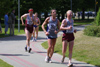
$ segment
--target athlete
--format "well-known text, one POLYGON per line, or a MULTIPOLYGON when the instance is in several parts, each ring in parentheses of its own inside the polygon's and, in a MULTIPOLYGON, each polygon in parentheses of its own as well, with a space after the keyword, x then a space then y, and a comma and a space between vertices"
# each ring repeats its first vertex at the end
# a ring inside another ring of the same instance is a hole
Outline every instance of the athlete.
POLYGON ((31 8, 27 11, 30 12, 21 16, 22 25, 24 25, 25 25, 25 30, 26 38, 26 45, 25 50, 29 52, 30 53, 32 49, 30 47, 30 40, 32 35, 33 29, 33 24, 36 24, 35 19, 35 17, 33 15, 33 9, 31 8), (25 23, 25 24, 24 23, 23 19, 26 18, 25 23))
POLYGON ((31 41, 37 41, 38 33, 40 23, 41 23, 39 18, 38 17, 38 13, 35 13, 36 21, 37 24, 34 24, 33 27, 34 31, 33 32, 33 40, 31 41), (35 35, 35 30, 36 32, 36 38, 35 35))
POLYGON ((74 25, 74 20, 72 18, 73 12, 70 10, 69 10, 65 13, 67 14, 67 18, 63 20, 61 25, 60 29, 63 30, 62 43, 62 49, 63 57, 61 62, 63 63, 64 61, 65 55, 67 48, 68 42, 69 44, 69 58, 68 67, 72 67, 74 65, 71 63, 72 55, 73 48, 74 42, 74 33, 73 35, 74 31, 76 34, 76 30, 74 30, 73 23, 74 25))
POLYGON ((57 37, 57 33, 59 32, 60 28, 60 23, 58 19, 56 17, 56 11, 57 10, 53 9, 51 11, 51 16, 46 18, 43 24, 42 23, 42 28, 46 35, 48 39, 48 44, 47 55, 45 59, 45 60, 48 64, 49 61, 51 63, 52 62, 51 59, 53 54, 56 41, 57 37), (45 26, 47 24, 48 29, 46 31, 45 26))

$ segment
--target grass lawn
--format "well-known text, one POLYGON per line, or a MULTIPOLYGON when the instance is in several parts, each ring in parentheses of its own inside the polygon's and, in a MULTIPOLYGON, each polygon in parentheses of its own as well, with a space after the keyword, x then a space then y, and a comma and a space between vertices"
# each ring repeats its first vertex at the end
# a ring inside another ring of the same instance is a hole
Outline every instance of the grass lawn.
POLYGON ((0 67, 14 67, 8 64, 2 60, 0 58, 0 67))
MULTIPOLYGON (((7 34, 9 35, 5 35, 4 31, 5 29, 6 28, 2 28, 2 34, 0 34, 0 38, 5 37, 11 36, 9 34, 10 30, 9 28, 7 34)), ((24 34, 25 33, 23 28, 23 31, 21 28, 20 32, 17 31, 19 30, 15 28, 15 32, 14 30, 15 35, 24 34)))
MULTIPOLYGON (((73 51, 73 58, 77 60, 85 62, 91 64, 98 66, 100 66, 100 38, 96 37, 87 36, 83 34, 83 31, 78 31, 75 35, 75 39, 76 37, 75 42, 75 43, 73 51)), ((57 40, 55 47, 55 52, 60 53, 58 54, 62 54, 62 37, 60 36, 57 40)), ((42 43, 42 45, 46 50, 48 46, 47 43, 47 42, 42 43)), ((67 49, 66 55, 68 58, 68 51, 67 49)))

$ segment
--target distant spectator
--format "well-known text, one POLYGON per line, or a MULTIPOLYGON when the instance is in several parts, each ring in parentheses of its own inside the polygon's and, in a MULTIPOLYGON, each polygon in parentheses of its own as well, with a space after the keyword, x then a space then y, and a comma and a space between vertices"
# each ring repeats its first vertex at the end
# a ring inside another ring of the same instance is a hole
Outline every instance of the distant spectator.
POLYGON ((5 35, 9 35, 7 34, 8 28, 8 13, 6 13, 4 17, 4 21, 5 27, 5 35))
POLYGON ((15 14, 14 16, 15 10, 13 10, 10 15, 9 17, 9 21, 10 31, 10 35, 14 35, 14 31, 15 21, 15 14))
POLYGON ((2 33, 1 21, 1 18, 0 21, 0 33, 2 33))
POLYGON ((78 19, 80 19, 80 12, 78 12, 78 19))

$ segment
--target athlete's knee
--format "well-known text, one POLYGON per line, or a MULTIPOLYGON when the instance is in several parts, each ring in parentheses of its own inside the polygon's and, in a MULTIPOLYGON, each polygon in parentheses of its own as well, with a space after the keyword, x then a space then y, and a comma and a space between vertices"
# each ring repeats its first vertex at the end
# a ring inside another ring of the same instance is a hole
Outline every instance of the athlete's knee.
POLYGON ((51 46, 47 47, 50 49, 53 47, 51 46))
POLYGON ((27 41, 31 40, 29 39, 31 38, 27 38, 27 41))
POLYGON ((54 49, 54 46, 51 46, 51 49, 54 49))

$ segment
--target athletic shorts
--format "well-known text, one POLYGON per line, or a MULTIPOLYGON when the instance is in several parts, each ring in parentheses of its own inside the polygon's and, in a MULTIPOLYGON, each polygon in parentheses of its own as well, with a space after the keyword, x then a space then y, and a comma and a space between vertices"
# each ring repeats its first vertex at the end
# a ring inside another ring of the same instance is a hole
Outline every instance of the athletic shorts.
POLYGON ((33 27, 37 28, 38 26, 37 25, 33 25, 33 27))
POLYGON ((57 39, 55 38, 54 38, 47 36, 47 39, 57 39))
POLYGON ((31 34, 33 31, 33 25, 28 25, 27 23, 27 26, 25 27, 31 34))
POLYGON ((69 42, 74 40, 75 38, 73 33, 63 33, 62 40, 63 42, 63 40, 67 40, 69 42))

